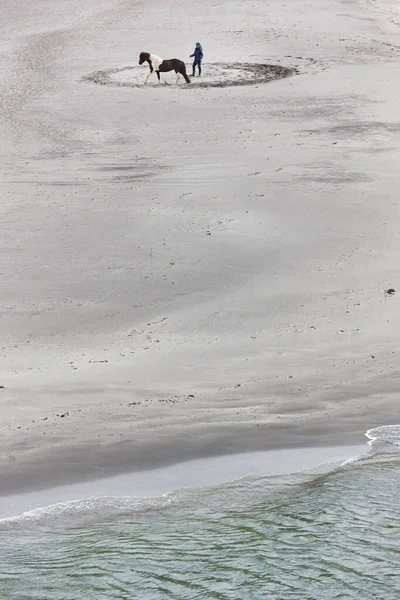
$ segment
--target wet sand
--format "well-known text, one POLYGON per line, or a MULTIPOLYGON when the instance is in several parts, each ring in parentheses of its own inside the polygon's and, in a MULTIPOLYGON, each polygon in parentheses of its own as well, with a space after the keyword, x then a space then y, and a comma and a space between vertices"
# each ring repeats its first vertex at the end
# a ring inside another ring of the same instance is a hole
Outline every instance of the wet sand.
POLYGON ((12 495, 0 496, 0 527, 13 524, 25 525, 29 523, 35 526, 55 521, 65 529, 70 524, 74 526, 97 518, 101 509, 117 513, 122 500, 130 504, 130 509, 161 502, 168 503, 168 498, 172 500, 190 491, 229 484, 243 478, 259 478, 283 476, 299 473, 325 474, 347 463, 366 455, 368 446, 363 446, 341 446, 318 448, 297 448, 293 450, 278 450, 230 455, 179 462, 169 466, 150 470, 117 475, 87 482, 63 485, 42 490, 12 495))
POLYGON ((399 12, 395 2, 279 2, 225 3, 205 2, 193 28, 194 3, 156 8, 162 27, 154 26, 154 5, 113 0, 82 3, 70 0, 61 4, 23 0, 17 6, 7 0, 0 25, 3 78, 0 87, 2 279, 0 290, 1 345, 0 416, 0 494, 43 488, 202 457, 277 448, 362 443, 367 428, 397 422, 397 393, 399 381, 399 293, 385 294, 388 288, 396 289, 400 250, 398 197, 399 181, 399 12), (82 80, 92 73, 134 65, 141 50, 187 60, 197 38, 205 45, 203 86, 107 86, 82 80), (267 83, 214 87, 212 64, 271 64, 298 70, 296 75, 267 83))

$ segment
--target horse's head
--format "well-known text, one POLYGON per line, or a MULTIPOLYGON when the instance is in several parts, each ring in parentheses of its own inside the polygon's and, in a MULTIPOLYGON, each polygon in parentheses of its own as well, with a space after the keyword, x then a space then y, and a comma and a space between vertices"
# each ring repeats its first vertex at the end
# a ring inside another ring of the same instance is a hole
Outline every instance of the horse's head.
POLYGON ((139 56, 139 65, 142 65, 143 63, 144 62, 149 61, 150 57, 150 53, 146 52, 141 52, 139 56))

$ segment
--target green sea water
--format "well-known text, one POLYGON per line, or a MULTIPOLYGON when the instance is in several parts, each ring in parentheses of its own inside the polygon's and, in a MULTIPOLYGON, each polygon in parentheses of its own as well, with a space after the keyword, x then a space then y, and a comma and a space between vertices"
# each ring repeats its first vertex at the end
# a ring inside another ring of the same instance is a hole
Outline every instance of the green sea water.
POLYGON ((6 600, 94 600, 129 599, 302 600, 357 599, 364 600, 398 600, 400 596, 400 450, 395 444, 388 452, 380 452, 378 440, 378 451, 323 475, 297 474, 288 476, 249 478, 216 487, 170 494, 156 499, 102 498, 56 506, 17 518, 0 521, 0 598, 6 600))

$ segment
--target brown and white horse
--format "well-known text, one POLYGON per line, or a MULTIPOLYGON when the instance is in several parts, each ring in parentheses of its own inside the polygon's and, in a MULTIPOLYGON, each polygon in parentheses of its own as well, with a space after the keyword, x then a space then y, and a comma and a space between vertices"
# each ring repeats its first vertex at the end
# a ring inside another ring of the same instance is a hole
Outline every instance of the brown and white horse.
POLYGON ((141 52, 139 56, 139 65, 141 65, 145 62, 149 63, 150 71, 146 78, 145 83, 146 83, 153 72, 157 73, 158 80, 161 84, 160 76, 160 72, 168 72, 174 70, 177 75, 176 84, 179 80, 181 74, 187 83, 192 83, 186 73, 186 67, 184 62, 176 58, 165 60, 156 55, 146 52, 141 52))

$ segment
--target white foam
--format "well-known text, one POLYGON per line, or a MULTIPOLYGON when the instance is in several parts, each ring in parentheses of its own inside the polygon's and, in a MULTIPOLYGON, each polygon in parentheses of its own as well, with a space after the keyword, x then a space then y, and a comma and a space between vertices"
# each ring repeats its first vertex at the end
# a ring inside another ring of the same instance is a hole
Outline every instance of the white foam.
POLYGON ((64 530, 69 527, 75 527, 95 521, 107 519, 107 517, 142 510, 160 508, 172 503, 177 498, 172 492, 156 498, 113 497, 97 497, 71 500, 29 510, 19 515, 0 519, 0 530, 27 529, 34 528, 38 526, 55 528, 60 527, 64 530))
POLYGON ((376 452, 397 451, 400 447, 400 425, 386 425, 368 430, 365 435, 369 439, 368 443, 371 449, 376 452))

